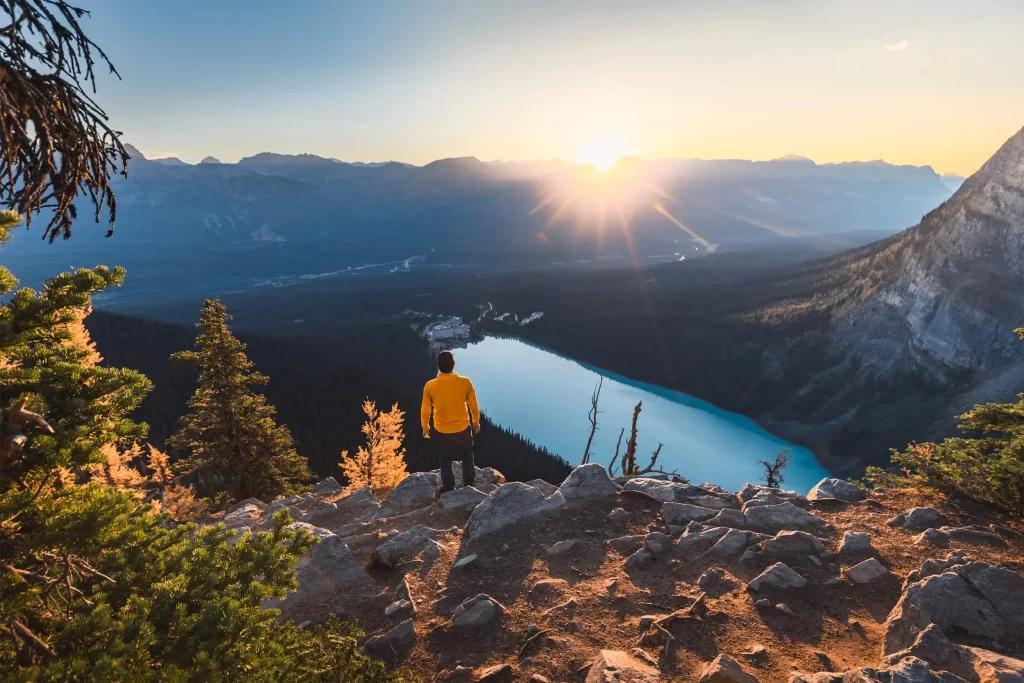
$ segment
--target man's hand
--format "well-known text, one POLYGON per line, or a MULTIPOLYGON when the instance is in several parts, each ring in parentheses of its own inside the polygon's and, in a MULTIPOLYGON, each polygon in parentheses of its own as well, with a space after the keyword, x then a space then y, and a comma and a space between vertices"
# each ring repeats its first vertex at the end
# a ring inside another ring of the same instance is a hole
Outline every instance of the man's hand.
POLYGON ((428 439, 430 438, 430 434, 429 430, 424 430, 423 433, 423 437, 424 439, 428 439))
POLYGON ((480 433, 481 425, 482 424, 478 423, 473 426, 474 434, 478 434, 480 433))

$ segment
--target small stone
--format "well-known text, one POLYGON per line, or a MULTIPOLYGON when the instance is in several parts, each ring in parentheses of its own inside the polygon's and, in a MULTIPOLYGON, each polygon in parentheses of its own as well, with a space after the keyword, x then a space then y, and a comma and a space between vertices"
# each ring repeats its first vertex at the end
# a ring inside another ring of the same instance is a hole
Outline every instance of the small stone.
POLYGON ((552 557, 566 554, 570 552, 582 543, 579 539, 570 539, 569 540, 561 541, 554 544, 547 550, 547 556, 552 557))
POLYGON ((391 655, 398 651, 407 649, 413 645, 416 636, 412 619, 408 619, 383 635, 373 637, 367 640, 362 649, 364 653, 378 655, 376 656, 391 655))
POLYGON ((653 658, 645 651, 638 647, 631 649, 630 654, 642 661, 652 666, 657 667, 658 665, 657 661, 653 658))
POLYGON ((392 603, 386 608, 384 613, 385 617, 390 617, 400 612, 407 610, 412 610, 412 605, 410 601, 406 600, 401 600, 392 603))
POLYGON ((824 586, 831 587, 841 585, 842 583, 841 579, 834 577, 824 580, 823 584, 824 586))
POLYGON ((890 572, 876 558, 870 558, 844 571, 846 575, 853 583, 861 584, 865 584, 890 575, 890 572))
POLYGON ((709 587, 722 578, 722 570, 716 567, 717 568, 712 568, 704 572, 698 579, 697 584, 702 590, 706 591, 709 587))
POLYGON ((624 524, 628 522, 629 518, 629 514, 622 508, 614 508, 606 517, 606 519, 611 522, 617 524, 624 524))
POLYGON ((705 669, 698 683, 758 683, 757 679, 745 671, 737 661, 726 655, 718 655, 705 669))
POLYGON ((527 627, 527 635, 532 636, 539 632, 539 628, 536 624, 532 624, 527 627))
POLYGON ((469 568, 478 566, 478 554, 472 554, 462 558, 453 564, 452 571, 469 569, 469 568))
POLYGON ((647 631, 651 624, 661 617, 658 615, 642 615, 639 620, 639 627, 641 632, 647 631))
POLYGON ((760 575, 750 582, 748 588, 755 591, 765 588, 778 588, 782 589, 801 588, 807 585, 807 580, 782 562, 773 565, 767 569, 760 575))
POLYGON ((767 660, 769 653, 767 649, 762 645, 758 644, 754 644, 746 651, 739 654, 751 661, 760 662, 767 660))
POLYGON ((795 612, 789 607, 784 603, 779 603, 775 605, 776 609, 790 616, 796 616, 795 612))
POLYGON ((514 671, 511 665, 505 664, 499 664, 488 668, 481 672, 480 677, 476 680, 481 681, 496 681, 510 679, 514 671))
POLYGON ((873 551, 871 536, 867 533, 847 531, 844 534, 839 550, 840 554, 848 553, 869 552, 873 551))
POLYGON ((639 550, 627 557, 624 563, 625 571, 635 571, 644 569, 650 566, 654 560, 654 556, 645 550, 639 550))
MULTIPOLYGON (((528 683, 549 683, 549 679, 544 676, 540 674, 535 673, 528 679, 528 683)), ((521 661, 521 665, 526 666, 529 659, 532 664, 532 658, 526 658, 521 661)))
POLYGON ((762 598, 758 600, 754 603, 756 607, 764 609, 765 608, 769 608, 773 606, 770 600, 762 598))
POLYGON ((825 653, 821 651, 816 651, 815 655, 819 660, 822 666, 825 671, 833 671, 833 665, 829 656, 825 653))
POLYGON ((902 528, 911 532, 918 533, 927 529, 941 526, 945 524, 946 520, 944 516, 936 510, 930 507, 916 507, 906 512, 896 516, 886 522, 889 526, 902 528))

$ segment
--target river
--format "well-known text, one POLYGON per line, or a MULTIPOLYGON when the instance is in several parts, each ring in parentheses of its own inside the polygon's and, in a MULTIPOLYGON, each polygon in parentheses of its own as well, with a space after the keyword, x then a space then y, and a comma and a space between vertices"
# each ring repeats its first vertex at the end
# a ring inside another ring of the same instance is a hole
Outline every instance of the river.
POLYGON ((591 395, 600 378, 604 378, 600 399, 599 428, 593 441, 591 461, 607 465, 613 456, 620 429, 625 427, 624 449, 635 404, 644 401, 638 424, 637 463, 645 466, 659 443, 664 444, 657 463, 669 472, 674 469, 694 483, 709 482, 737 491, 745 482, 760 482, 764 469, 758 460, 773 460, 777 452, 787 448, 793 456, 782 487, 805 493, 822 478, 830 476, 809 451, 770 434, 744 416, 724 410, 686 394, 622 377, 515 339, 490 337, 455 352, 458 372, 473 379, 483 412, 492 420, 577 465, 581 460, 589 431, 588 415, 591 395))

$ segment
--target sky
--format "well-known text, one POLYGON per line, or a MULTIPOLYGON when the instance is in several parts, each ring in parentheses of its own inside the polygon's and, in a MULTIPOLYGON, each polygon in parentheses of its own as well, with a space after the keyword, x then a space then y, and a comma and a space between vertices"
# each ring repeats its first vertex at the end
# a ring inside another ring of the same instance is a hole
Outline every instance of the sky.
POLYGON ((583 160, 595 146, 641 157, 769 159, 796 153, 823 162, 884 159, 897 164, 929 165, 939 172, 971 174, 1024 123, 1024 39, 1024 3, 1020 0, 712 0, 667 2, 392 0, 345 2, 338 0, 81 0, 92 13, 83 26, 117 66, 122 79, 100 78, 98 99, 124 137, 150 157, 176 156, 193 163, 210 154, 226 162, 263 151, 318 154, 350 161, 396 160, 419 164, 446 157, 475 156, 483 160, 548 159, 583 160))

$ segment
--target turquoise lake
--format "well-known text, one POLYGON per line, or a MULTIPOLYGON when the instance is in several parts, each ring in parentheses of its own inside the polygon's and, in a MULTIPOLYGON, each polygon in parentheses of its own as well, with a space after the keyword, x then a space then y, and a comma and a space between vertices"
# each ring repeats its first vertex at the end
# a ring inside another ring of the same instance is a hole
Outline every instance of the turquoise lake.
POLYGON ((764 471, 758 460, 773 460, 776 453, 788 447, 793 457, 782 487, 805 493, 828 473, 809 451, 770 434, 744 416, 723 410, 686 394, 609 373, 515 339, 489 337, 464 349, 455 350, 458 373, 473 379, 482 410, 492 421, 518 433, 575 465, 580 463, 589 431, 588 413, 591 395, 600 378, 604 378, 600 399, 599 429, 593 442, 591 461, 607 465, 614 454, 620 429, 625 427, 624 448, 635 403, 644 401, 638 424, 638 463, 645 467, 658 443, 664 443, 658 462, 667 472, 674 469, 694 483, 711 482, 735 491, 747 482, 759 483, 764 471))

